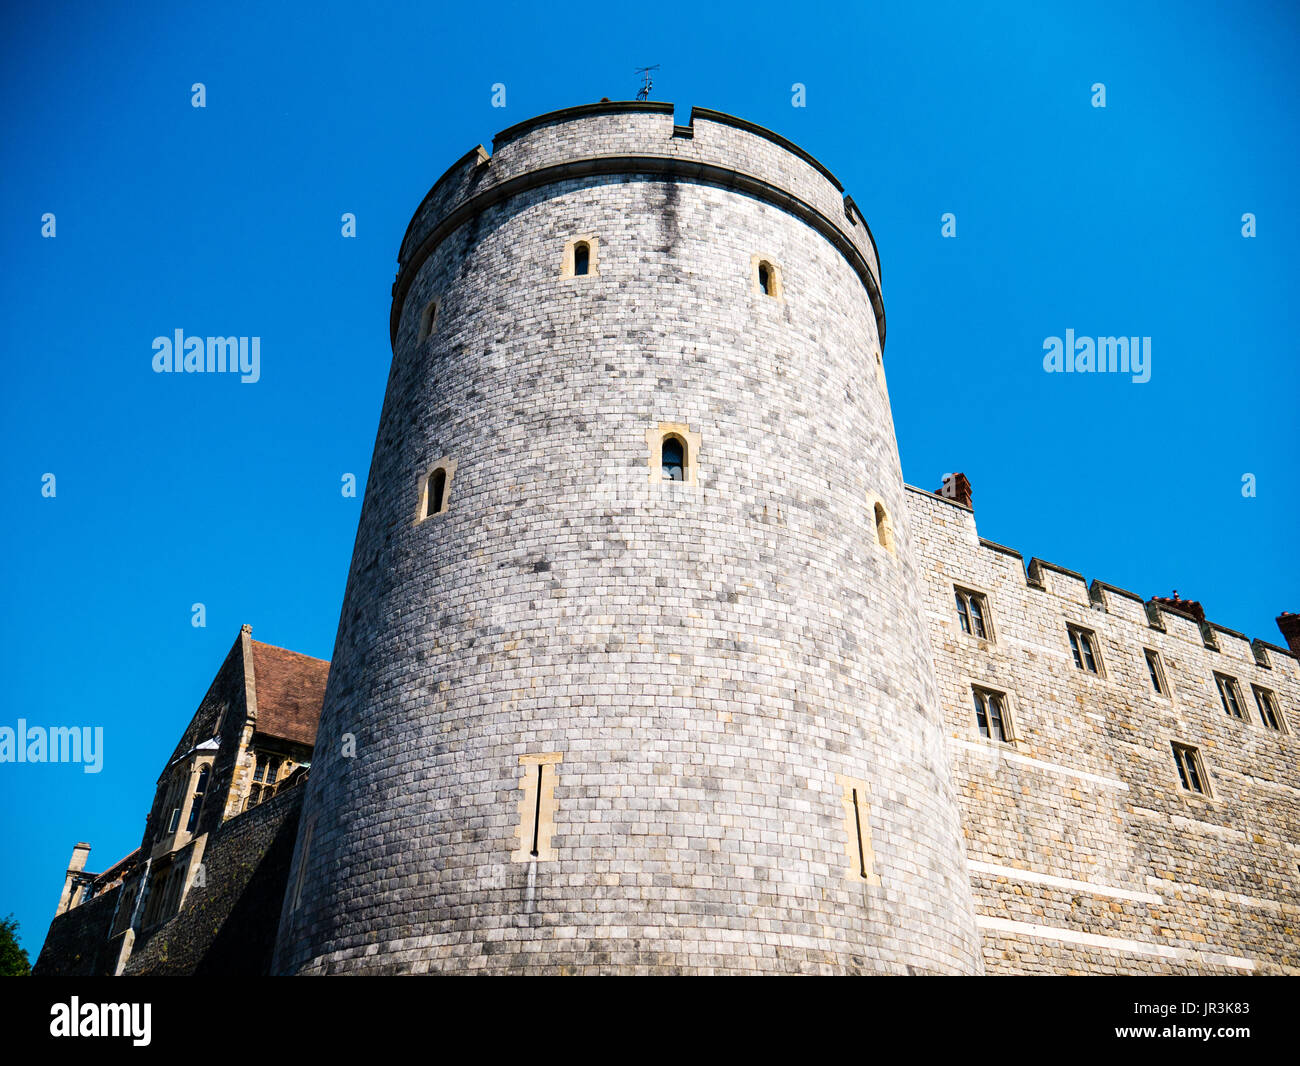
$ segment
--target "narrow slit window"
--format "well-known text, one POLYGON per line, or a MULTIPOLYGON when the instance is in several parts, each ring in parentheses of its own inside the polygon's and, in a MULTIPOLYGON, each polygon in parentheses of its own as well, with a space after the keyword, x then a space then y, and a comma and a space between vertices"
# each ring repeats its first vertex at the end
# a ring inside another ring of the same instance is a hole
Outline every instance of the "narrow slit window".
POLYGON ((590 262, 590 246, 585 242, 578 242, 574 248, 574 276, 584 276, 588 274, 590 262))
POLYGON ((865 781, 850 778, 836 774, 836 780, 842 791, 845 879, 862 884, 878 886, 882 883, 874 868, 874 856, 870 823, 869 789, 865 781))
POLYGON ((552 844, 556 806, 555 795, 557 767, 562 758, 557 752, 520 756, 521 776, 519 780, 520 799, 518 804, 519 820, 516 832, 516 846, 510 857, 517 862, 535 862, 553 860, 557 857, 552 844))
POLYGON ((533 823, 532 844, 530 852, 533 858, 537 858, 539 853, 539 841, 544 765, 539 763, 537 767, 537 773, 536 792, 533 823))
POLYGON ((429 477, 427 495, 427 509, 426 516, 441 513, 443 509, 446 484, 446 470, 438 467, 429 477))
POLYGON ((862 836, 861 813, 857 789, 852 789, 852 796, 855 819, 855 833, 859 864, 860 876, 865 879, 868 875, 862 836))
POLYGON ((315 818, 306 826, 299 854, 299 864, 296 873, 291 907, 291 911, 296 911, 300 904, 306 869, 315 827, 315 818))
POLYGON ((675 435, 668 435, 663 440, 661 452, 663 480, 680 481, 685 480, 686 460, 686 449, 685 444, 681 438, 675 435))
POLYGON ((770 295, 771 272, 770 267, 767 263, 760 263, 758 270, 759 287, 763 294, 770 295))

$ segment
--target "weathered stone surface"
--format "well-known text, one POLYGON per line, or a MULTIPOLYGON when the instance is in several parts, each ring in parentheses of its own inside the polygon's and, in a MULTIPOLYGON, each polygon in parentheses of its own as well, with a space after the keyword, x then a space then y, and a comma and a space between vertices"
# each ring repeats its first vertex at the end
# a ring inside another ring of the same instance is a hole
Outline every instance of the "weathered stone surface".
POLYGON ((1284 716, 1300 706, 1300 669, 1294 656, 1280 647, 1260 647, 1261 662, 1244 636, 1211 625, 1208 639, 1193 617, 1157 606, 1150 614, 1140 597, 1035 560, 1030 583, 1021 556, 979 538, 972 510, 914 489, 907 498, 913 543, 926 585, 927 616, 983 940, 987 972, 1198 973, 1295 972, 1300 965, 1300 779, 1294 734, 1265 728, 1251 686, 1272 690, 1284 716), (972 684, 1011 695, 1015 744, 983 739, 976 728, 972 684), (953 594, 957 586, 986 594, 993 640, 981 640, 961 630, 953 594), (1181 787, 1171 743, 1198 747, 1209 779, 1208 796, 1181 787), (1065 631, 1072 623, 1097 635, 1101 662, 1096 676, 1075 666, 1065 631), (1239 681, 1244 718, 1226 715, 1213 679, 1216 671, 1239 681), (1159 652, 1170 696, 1155 693, 1143 649, 1159 652))
POLYGON ((303 788, 285 790, 259 806, 224 823, 212 832, 203 854, 204 884, 191 884, 182 910, 137 943, 123 971, 127 975, 259 976, 269 973, 274 939, 300 812, 303 788))
POLYGON ((750 129, 696 115, 693 138, 675 137, 671 114, 625 107, 549 120, 507 138, 487 165, 468 155, 428 197, 403 245, 395 348, 304 808, 303 891, 283 912, 276 965, 281 972, 606 971, 976 972, 981 960, 910 535, 870 292, 852 256, 802 215, 808 205, 875 269, 870 239, 828 176, 788 146, 750 129), (763 183, 761 195, 653 167, 557 179, 503 198, 449 231, 421 262, 417 249, 460 202, 543 167, 607 155, 672 157, 727 167, 763 183), (520 862, 521 756, 556 752, 550 861, 520 862), (654 483, 648 475, 647 432, 673 422, 700 436, 694 482, 654 483), (844 780, 868 782, 862 808, 872 870, 860 877, 846 835, 844 780), (417 522, 421 478, 442 458, 457 464, 446 512, 417 522), (599 238, 599 275, 561 278, 566 242, 583 233, 599 238), (755 255, 779 267, 781 299, 756 291, 755 255), (877 544, 870 503, 878 498, 892 516, 894 551, 877 544), (422 342, 419 324, 431 299, 439 301, 433 336, 422 342))

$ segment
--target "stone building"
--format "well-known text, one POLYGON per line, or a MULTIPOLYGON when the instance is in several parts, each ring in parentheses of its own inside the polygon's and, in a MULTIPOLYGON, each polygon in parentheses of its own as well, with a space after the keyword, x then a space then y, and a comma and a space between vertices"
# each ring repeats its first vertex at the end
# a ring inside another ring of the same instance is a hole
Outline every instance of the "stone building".
MULTIPOLYGON (((274 958, 256 961, 279 973, 579 972, 1032 973, 1300 973, 1300 773, 1293 727, 1300 712, 1300 616, 1278 618, 1289 649, 1214 625, 1194 600, 1142 597, 979 537, 969 480, 955 473, 934 493, 903 484, 884 370, 885 319, 877 251, 864 217, 827 168, 778 134, 698 107, 678 126, 669 104, 601 102, 529 119, 459 159, 424 197, 401 244, 390 324, 393 358, 308 780, 291 795, 292 863, 277 837, 273 875, 238 896, 260 924, 278 906, 274 958)), ((165 881, 184 859, 149 833, 124 885, 152 860, 164 917, 174 906, 165 881)), ((212 730, 191 728, 176 755, 193 763, 212 730)), ((182 910, 160 929, 181 928, 195 890, 177 873, 182 910)), ((261 815, 262 807, 211 828, 214 840, 261 815)), ((154 950, 144 972, 163 972, 175 952, 154 950)), ((151 827, 169 823, 161 783, 151 827)))
POLYGON ((1293 730, 1300 722, 1300 638, 1294 614, 1277 619, 1290 648, 1255 640, 1206 620, 1199 604, 1174 598, 1150 599, 1081 574, 978 537, 968 482, 965 497, 909 489, 907 518, 924 585, 926 619, 954 776, 986 973, 1300 973, 1300 752, 1293 730))
POLYGON ((90 845, 79 842, 74 848, 57 912, 33 971, 36 975, 266 973, 301 802, 300 784, 310 764, 329 663, 252 640, 250 627, 245 625, 158 778, 141 846, 100 875, 85 872, 90 845))
POLYGON ((1297 761, 1285 717, 1299 697, 1295 656, 1105 585, 979 539, 967 480, 955 475, 938 496, 903 485, 882 361, 885 321, 876 248, 861 212, 826 168, 787 140, 739 119, 697 108, 683 127, 666 104, 601 102, 521 122, 456 162, 423 199, 401 244, 390 326, 394 352, 274 965, 283 973, 478 971, 995 972, 1279 969, 1296 965, 1297 761), (1220 710, 1218 675, 1237 684, 1233 714, 1220 710))

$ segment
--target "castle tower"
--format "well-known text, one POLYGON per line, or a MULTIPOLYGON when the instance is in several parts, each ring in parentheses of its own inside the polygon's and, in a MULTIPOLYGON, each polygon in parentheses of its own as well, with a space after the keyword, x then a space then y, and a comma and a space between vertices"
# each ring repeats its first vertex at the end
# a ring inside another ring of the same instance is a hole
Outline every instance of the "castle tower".
POLYGON ((884 324, 876 251, 864 220, 831 173, 791 142, 746 122, 699 108, 679 127, 667 103, 603 103, 560 111, 516 125, 455 163, 423 200, 401 245, 391 320, 393 356, 275 954, 279 972, 611 971, 979 972, 982 967, 881 358, 884 324))

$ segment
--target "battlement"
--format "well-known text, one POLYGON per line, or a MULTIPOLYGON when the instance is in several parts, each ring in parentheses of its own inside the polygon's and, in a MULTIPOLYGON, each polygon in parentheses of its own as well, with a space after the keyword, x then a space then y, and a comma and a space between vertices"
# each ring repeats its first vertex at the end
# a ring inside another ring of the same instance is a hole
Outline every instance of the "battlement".
POLYGON ((964 532, 977 543, 979 550, 1015 558, 1019 562, 1026 587, 1090 608, 1196 643, 1223 655, 1225 659, 1252 663, 1271 670, 1280 656, 1295 667, 1300 657, 1286 647, 1256 638, 1198 616, 1197 610, 1162 597, 1146 600, 1136 593, 1099 579, 1089 580, 1076 570, 1033 556, 1026 563, 1021 552, 978 536, 973 509, 962 503, 908 484, 905 488, 911 493, 943 505, 952 511, 952 518, 966 527, 964 532))
POLYGON ((496 204, 546 186, 643 178, 711 184, 745 193, 798 217, 829 240, 857 272, 870 299, 883 351, 885 327, 879 256, 865 218, 834 175, 809 153, 778 134, 742 119, 704 108, 692 108, 688 126, 675 125, 672 104, 655 102, 602 101, 546 113, 511 126, 494 137, 491 154, 480 144, 460 158, 433 185, 414 214, 400 246, 389 330, 394 346, 405 299, 422 264, 449 235, 496 204))

